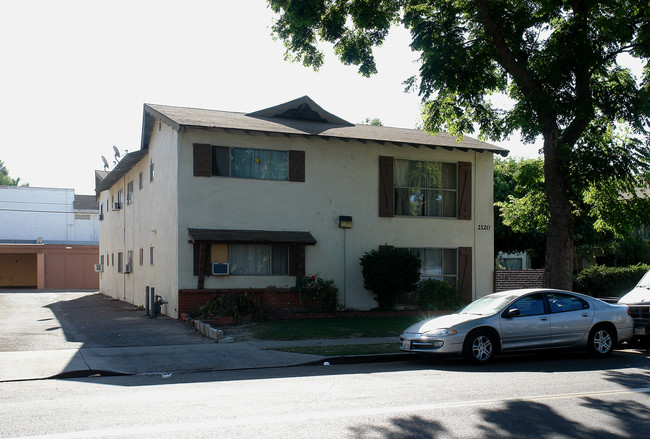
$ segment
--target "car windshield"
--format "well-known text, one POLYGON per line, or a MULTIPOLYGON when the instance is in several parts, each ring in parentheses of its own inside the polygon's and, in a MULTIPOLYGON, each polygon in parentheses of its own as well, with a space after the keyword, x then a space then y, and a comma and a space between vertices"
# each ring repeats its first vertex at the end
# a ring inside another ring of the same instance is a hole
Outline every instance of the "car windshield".
POLYGON ((648 271, 639 282, 637 286, 637 287, 641 287, 645 288, 650 289, 650 271, 648 271))
POLYGON ((519 296, 512 295, 503 296, 499 295, 495 296, 489 295, 478 299, 472 302, 457 312, 459 314, 491 315, 500 310, 506 305, 519 296))

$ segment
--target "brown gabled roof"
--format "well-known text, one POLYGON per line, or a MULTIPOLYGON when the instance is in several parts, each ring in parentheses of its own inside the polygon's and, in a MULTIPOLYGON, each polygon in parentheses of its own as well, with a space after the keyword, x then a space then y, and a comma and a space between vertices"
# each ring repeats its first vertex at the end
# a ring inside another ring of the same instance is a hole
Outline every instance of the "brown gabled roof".
POLYGON ((177 130, 181 127, 189 127, 263 133, 293 136, 318 137, 328 139, 339 139, 345 141, 391 143, 401 146, 406 145, 416 147, 421 147, 483 151, 504 155, 508 155, 508 150, 466 136, 460 141, 455 137, 443 132, 435 136, 421 130, 367 125, 354 125, 325 111, 308 97, 305 96, 283 104, 248 114, 243 113, 149 104, 144 105, 143 139, 142 148, 147 148, 154 118, 159 118, 177 130))

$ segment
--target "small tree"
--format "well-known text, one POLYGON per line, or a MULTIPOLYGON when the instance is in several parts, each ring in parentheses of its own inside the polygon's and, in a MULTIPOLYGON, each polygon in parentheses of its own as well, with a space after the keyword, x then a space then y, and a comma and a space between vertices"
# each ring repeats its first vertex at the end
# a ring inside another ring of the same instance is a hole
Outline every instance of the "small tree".
POLYGON ((401 249, 390 247, 381 247, 380 249, 367 252, 360 258, 365 288, 373 292, 380 310, 389 310, 394 308, 396 298, 399 293, 413 291, 417 286, 420 275, 421 261, 416 255, 407 249, 401 249))

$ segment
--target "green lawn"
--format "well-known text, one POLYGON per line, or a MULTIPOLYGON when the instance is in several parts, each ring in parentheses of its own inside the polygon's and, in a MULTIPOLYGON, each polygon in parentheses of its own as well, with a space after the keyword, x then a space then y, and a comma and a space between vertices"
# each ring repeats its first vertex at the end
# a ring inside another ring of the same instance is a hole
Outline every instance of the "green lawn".
POLYGON ((327 338, 374 337, 383 337, 398 336, 406 327, 427 317, 424 314, 420 316, 361 317, 314 318, 310 319, 278 320, 267 321, 255 324, 253 330, 253 337, 262 340, 297 340, 327 338))

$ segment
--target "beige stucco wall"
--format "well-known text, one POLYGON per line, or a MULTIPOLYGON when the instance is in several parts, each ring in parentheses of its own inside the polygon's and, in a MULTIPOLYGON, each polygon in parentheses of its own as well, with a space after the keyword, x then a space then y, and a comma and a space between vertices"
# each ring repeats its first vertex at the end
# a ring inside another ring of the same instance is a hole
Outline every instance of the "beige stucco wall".
POLYGON ((104 271, 100 276, 100 289, 105 294, 141 306, 145 306, 145 291, 147 286, 154 287, 156 295, 160 295, 167 304, 162 307, 162 312, 176 318, 177 314, 178 285, 177 280, 177 183, 177 132, 165 124, 156 125, 151 137, 149 152, 109 190, 101 193, 100 200, 104 207, 104 219, 100 226, 100 254, 104 255, 105 263, 104 271), (125 264, 128 252, 133 250, 133 270, 132 274, 118 273, 118 252, 123 252, 125 264), (113 197, 116 201, 119 188, 123 190, 124 197, 122 209, 106 211, 106 204, 113 197), (133 181, 134 189, 133 204, 126 204, 127 183, 133 181), (150 183, 149 168, 151 162, 154 162, 154 180, 150 183), (154 247, 154 264, 150 265, 150 247, 154 247), (143 249, 143 265, 139 264, 139 250, 143 249), (142 172, 143 188, 139 190, 139 176, 142 172), (114 253, 115 265, 110 265, 110 258, 114 253))
MULTIPOLYGON (((179 160, 178 281, 179 288, 197 288, 197 277, 193 275, 193 260, 192 245, 188 243, 188 227, 209 228, 310 231, 319 243, 306 251, 306 270, 335 280, 341 292, 345 292, 345 306, 365 310, 376 305, 369 292, 364 289, 359 260, 363 253, 384 244, 405 247, 473 248, 472 289, 475 297, 491 292, 494 266, 493 253, 492 172, 493 154, 377 144, 312 138, 226 133, 221 131, 193 130, 183 133, 179 160), (379 218, 378 213, 379 155, 397 158, 450 162, 467 161, 472 163, 472 221, 437 218, 407 217, 379 218), (193 143, 281 150, 291 149, 306 151, 306 179, 305 183, 216 177, 193 177, 193 143), (353 216, 353 228, 345 232, 337 226, 339 215, 353 216)), ((225 276, 206 278, 205 288, 289 287, 294 285, 296 279, 286 276, 225 276)))

